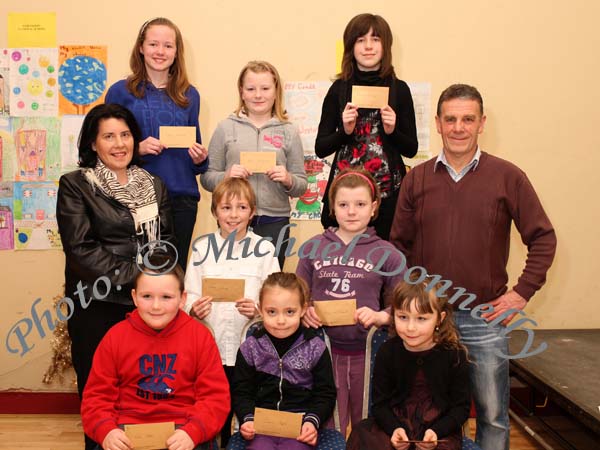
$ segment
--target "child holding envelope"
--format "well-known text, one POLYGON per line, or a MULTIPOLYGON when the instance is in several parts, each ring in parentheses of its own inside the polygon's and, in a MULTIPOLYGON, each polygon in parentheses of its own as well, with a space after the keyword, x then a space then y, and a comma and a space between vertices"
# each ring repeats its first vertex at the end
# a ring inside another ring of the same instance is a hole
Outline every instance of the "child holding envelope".
MULTIPOLYGON (((403 81, 396 78, 392 61, 392 33, 388 24, 381 16, 370 14, 360 14, 352 19, 347 25, 343 35, 344 49, 341 72, 330 88, 324 100, 315 146, 316 155, 323 158, 335 153, 334 162, 327 188, 339 171, 351 166, 361 165, 373 175, 381 192, 381 205, 379 217, 373 224, 378 235, 383 239, 388 240, 401 182, 406 172, 402 156, 412 158, 417 152, 418 146, 413 102, 408 85, 403 81), (383 100, 375 95, 376 91, 383 91, 383 100), (360 96, 360 103, 354 98, 360 96)), ((325 229, 336 224, 329 214, 328 193, 326 189, 321 221, 325 229)))
POLYGON ((307 180, 304 167, 304 157, 301 140, 296 127, 289 122, 283 104, 283 90, 280 77, 275 67, 266 61, 251 61, 242 70, 238 79, 239 104, 234 113, 218 124, 209 144, 210 161, 208 171, 201 178, 201 185, 211 193, 220 181, 232 177, 244 178, 249 180, 257 196, 257 210, 251 224, 255 233, 261 236, 270 237, 274 243, 282 230, 284 234, 278 257, 281 269, 283 267, 289 234, 290 197, 300 197, 307 189, 307 180))
POLYGON ((376 355, 372 382, 373 390, 373 417, 354 425, 347 448, 351 450, 408 450, 413 442, 417 450, 460 450, 462 446, 462 425, 467 419, 470 411, 469 366, 466 348, 460 343, 458 333, 454 323, 452 306, 448 302, 448 296, 438 297, 436 292, 443 291, 442 282, 428 289, 428 282, 418 282, 420 275, 412 274, 410 279, 397 284, 391 297, 393 312, 392 330, 396 336, 383 343, 376 355))
POLYGON ((130 66, 132 73, 127 79, 118 81, 108 89, 105 103, 117 103, 129 109, 134 115, 142 131, 142 140, 139 150, 145 163, 144 169, 160 178, 166 184, 172 206, 179 262, 185 271, 190 243, 197 215, 197 206, 200 196, 196 177, 208 169, 207 150, 201 143, 199 121, 200 96, 196 88, 189 83, 186 70, 182 35, 177 26, 168 19, 160 17, 146 21, 140 29, 130 57, 130 66), (194 127, 192 140, 180 149, 181 144, 159 141, 161 127, 168 129, 174 127, 194 127))
POLYGON ((127 435, 128 426, 138 424, 155 424, 154 431, 147 439, 153 440, 147 448, 167 448, 171 450, 208 450, 227 415, 229 408, 229 391, 227 381, 220 364, 218 351, 213 338, 206 328, 181 311, 186 299, 184 288, 183 270, 176 264, 170 272, 158 272, 153 269, 171 264, 167 257, 153 253, 149 262, 136 277, 131 294, 137 309, 109 330, 95 352, 92 369, 83 394, 81 409, 82 422, 85 433, 101 445, 103 450, 113 450, 143 447, 142 443, 127 435), (170 425, 171 431, 165 436, 164 425, 170 425))
POLYGON ((324 341, 313 331, 302 326, 301 319, 307 309, 308 291, 305 282, 292 273, 278 272, 270 275, 265 281, 260 292, 260 311, 263 317, 263 327, 257 331, 240 346, 236 361, 232 400, 235 412, 241 424, 240 431, 245 440, 247 450, 310 450, 317 444, 318 428, 331 417, 335 404, 335 391, 330 356, 324 341), (261 423, 255 420, 255 408, 261 408, 278 411, 304 412, 302 421, 296 430, 288 430, 295 438, 278 437, 261 434, 261 423))
MULTIPOLYGON (((223 367, 230 383, 232 385, 233 370, 241 336, 241 332, 248 321, 256 315, 259 290, 263 282, 269 274, 280 271, 274 247, 270 242, 262 241, 256 250, 265 256, 250 255, 243 257, 243 252, 247 242, 249 250, 254 252, 260 237, 247 228, 256 210, 256 198, 253 190, 248 181, 242 178, 228 178, 218 185, 212 195, 211 210, 219 225, 219 232, 195 241, 192 247, 192 256, 186 272, 185 285, 188 294, 185 309, 190 315, 206 322, 212 327, 219 350, 223 367), (204 295, 209 279, 219 281, 219 291, 236 291, 234 286, 227 286, 228 281, 243 280, 243 291, 241 295, 233 294, 232 301, 221 301, 217 298, 213 299, 211 291, 204 295), (216 244, 218 249, 225 245, 225 249, 217 259, 212 247, 216 244), (227 258, 228 248, 227 238, 233 240, 232 245, 231 257, 227 258)), ((221 443, 223 448, 229 439, 232 416, 231 412, 221 432, 221 443)))
POLYGON ((367 170, 355 168, 342 170, 332 182, 329 192, 329 200, 332 207, 331 212, 339 224, 338 228, 331 227, 321 235, 311 238, 320 242, 314 257, 300 258, 296 273, 307 282, 310 289, 313 305, 326 304, 353 299, 357 305, 352 318, 343 325, 333 317, 328 316, 326 311, 321 318, 315 310, 315 306, 309 306, 302 322, 307 326, 316 328, 326 324, 337 324, 325 328, 330 339, 337 390, 337 396, 341 430, 345 431, 350 421, 353 426, 361 420, 363 399, 366 336, 370 327, 389 324, 391 320, 389 308, 385 309, 380 293, 390 291, 402 278, 402 268, 405 262, 390 243, 381 239, 368 224, 377 215, 380 205, 379 189, 372 175, 367 170))

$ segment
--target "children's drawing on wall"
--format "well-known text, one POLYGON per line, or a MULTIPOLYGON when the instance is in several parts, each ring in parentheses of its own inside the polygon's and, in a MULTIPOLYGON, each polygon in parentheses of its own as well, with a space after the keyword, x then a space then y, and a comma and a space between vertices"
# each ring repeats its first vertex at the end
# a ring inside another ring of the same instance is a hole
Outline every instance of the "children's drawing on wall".
POLYGON ((0 182, 0 250, 9 250, 14 248, 14 228, 13 205, 13 186, 12 182, 0 182))
POLYGON ((306 192, 297 199, 293 199, 292 204, 291 218, 298 220, 319 220, 321 216, 322 202, 322 198, 326 187, 331 165, 327 160, 321 159, 313 155, 306 155, 304 163, 308 184, 306 192))
POLYGON ((12 118, 12 124, 16 155, 16 162, 15 181, 41 181, 58 179, 60 172, 60 134, 59 129, 60 121, 56 118, 12 118))
POLYGON ((59 100, 59 114, 70 114, 85 115, 92 107, 103 102, 107 79, 107 46, 71 45, 69 46, 60 46, 58 80, 60 93, 59 100))
POLYGON ((424 162, 431 158, 430 143, 431 91, 431 83, 427 82, 407 82, 411 91, 414 106, 417 131, 417 137, 419 145, 417 154, 412 159, 405 159, 406 167, 409 169, 420 163, 424 162))
POLYGON ((284 84, 285 94, 285 104, 288 114, 289 120, 297 126, 303 145, 305 156, 305 168, 308 180, 307 192, 299 198, 292 200, 292 207, 291 218, 298 220, 320 220, 322 204, 322 198, 328 178, 331 165, 330 161, 318 158, 314 153, 314 146, 319 124, 323 100, 331 84, 329 81, 304 81, 300 82, 288 82, 284 84))
POLYGON ((17 48, 9 50, 10 109, 11 116, 24 117, 56 116, 58 112, 58 91, 57 72, 58 48, 17 48))
POLYGON ((14 144, 14 140, 12 135, 11 118, 0 116, 0 181, 9 181, 14 180, 14 161, 15 157, 14 144))
POLYGON ((61 172, 64 173, 77 169, 78 153, 77 143, 84 117, 85 116, 71 115, 64 115, 62 119, 60 135, 60 146, 61 168, 61 172))
POLYGON ((4 48, 0 48, 0 116, 8 116, 10 111, 9 106, 9 91, 10 87, 9 82, 9 53, 8 49, 4 48))
POLYGON ((58 186, 58 182, 15 182, 14 187, 14 235, 15 249, 20 250, 61 249, 61 244, 57 226, 55 212, 58 186))

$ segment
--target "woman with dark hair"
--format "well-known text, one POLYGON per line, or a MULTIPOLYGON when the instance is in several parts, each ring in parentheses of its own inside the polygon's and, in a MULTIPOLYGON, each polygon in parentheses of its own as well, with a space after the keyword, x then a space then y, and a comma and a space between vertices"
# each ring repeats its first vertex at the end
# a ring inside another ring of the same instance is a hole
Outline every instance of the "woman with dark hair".
MULTIPOLYGON (((135 308, 130 294, 141 258, 161 241, 160 247, 170 247, 165 241, 173 242, 172 219, 166 189, 162 181, 138 166, 139 156, 140 131, 132 112, 117 104, 101 104, 89 111, 84 120, 79 138, 79 169, 64 175, 60 178, 56 211, 58 226, 66 259, 65 266, 65 296, 73 299, 74 309, 68 321, 73 366, 77 376, 78 391, 81 396, 91 369, 93 355, 101 339, 111 326, 124 319, 126 314, 135 308)), ((86 436, 86 449, 94 448, 95 444, 86 436)))
POLYGON ((178 255, 180 264, 185 270, 200 197, 196 176, 203 173, 208 169, 207 150, 202 144, 199 123, 200 95, 188 79, 185 63, 183 38, 179 28, 168 18, 158 17, 147 21, 140 28, 130 56, 131 76, 110 86, 106 96, 106 103, 119 103, 133 112, 141 128, 140 154, 146 164, 145 168, 151 173, 161 178, 167 187, 172 206, 175 233, 178 238, 178 255), (168 148, 159 139, 161 126, 195 126, 195 142, 189 142, 189 148, 168 148))
MULTIPOLYGON (((372 223, 379 237, 388 240, 401 182, 406 172, 402 156, 412 158, 417 152, 418 146, 413 102, 409 87, 404 81, 397 79, 392 62, 392 32, 387 22, 380 16, 366 13, 355 16, 347 25, 343 35, 344 49, 341 71, 325 96, 315 147, 316 155, 323 158, 335 153, 334 163, 331 170, 328 187, 339 171, 352 166, 362 166, 373 175, 381 192, 381 205, 377 219, 372 223), (361 108, 352 103, 352 86, 380 86, 389 88, 388 104, 381 109, 361 108)), ((323 200, 322 223, 325 229, 338 224, 330 214, 327 188, 323 200)))

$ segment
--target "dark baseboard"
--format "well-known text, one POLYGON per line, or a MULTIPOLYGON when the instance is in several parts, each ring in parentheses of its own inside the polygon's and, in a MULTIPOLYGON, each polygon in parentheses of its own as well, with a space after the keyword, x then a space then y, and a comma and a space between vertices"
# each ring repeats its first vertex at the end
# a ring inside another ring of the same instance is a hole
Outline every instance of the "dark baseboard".
POLYGON ((0 391, 0 414, 79 414, 80 408, 80 400, 77 393, 57 393, 0 391))

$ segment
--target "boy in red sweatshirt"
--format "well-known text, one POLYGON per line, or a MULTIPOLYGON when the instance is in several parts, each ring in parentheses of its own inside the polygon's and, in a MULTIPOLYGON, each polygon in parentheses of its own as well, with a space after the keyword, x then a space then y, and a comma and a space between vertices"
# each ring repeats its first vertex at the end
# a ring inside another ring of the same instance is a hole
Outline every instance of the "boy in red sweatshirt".
MULTIPOLYGON (((175 422, 176 430, 165 442, 165 447, 172 450, 210 449, 210 443, 220 430, 228 414, 230 402, 228 382, 224 374, 217 346, 209 330, 181 310, 186 301, 183 270, 177 265, 167 273, 160 273, 146 268, 138 274, 132 294, 137 309, 108 331, 95 352, 92 369, 83 394, 81 412, 84 431, 106 450, 124 450, 135 446, 121 428, 125 424, 175 422)), ((166 267, 161 257, 150 257, 150 268, 166 267)))

